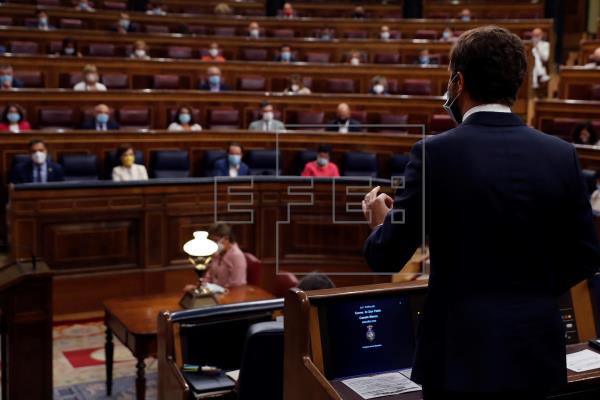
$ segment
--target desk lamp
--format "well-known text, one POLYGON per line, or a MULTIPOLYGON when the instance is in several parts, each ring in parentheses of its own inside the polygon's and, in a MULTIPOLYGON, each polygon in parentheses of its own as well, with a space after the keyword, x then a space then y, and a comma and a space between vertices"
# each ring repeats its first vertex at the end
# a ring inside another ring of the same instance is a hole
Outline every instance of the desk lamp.
POLYGON ((188 256, 189 261, 194 265, 194 270, 198 276, 197 287, 192 291, 186 292, 178 304, 184 308, 198 308, 211 306, 217 304, 214 295, 203 279, 207 271, 207 267, 211 260, 213 255, 218 251, 218 244, 208 238, 208 232, 204 231, 197 231, 193 233, 194 238, 183 245, 183 250, 188 256))

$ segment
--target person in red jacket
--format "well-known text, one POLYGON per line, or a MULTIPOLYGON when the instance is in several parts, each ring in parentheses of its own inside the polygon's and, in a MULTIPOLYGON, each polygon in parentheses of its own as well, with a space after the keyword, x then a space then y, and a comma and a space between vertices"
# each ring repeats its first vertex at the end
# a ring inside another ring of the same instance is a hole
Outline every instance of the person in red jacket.
POLYGON ((331 145, 320 145, 318 149, 318 153, 316 161, 311 161, 306 164, 303 171, 302 170, 301 176, 321 177, 336 177, 340 176, 338 168, 334 163, 330 161, 331 145))
POLYGON ((15 104, 8 104, 2 113, 0 125, 0 132, 12 132, 17 133, 31 130, 31 126, 25 119, 24 112, 21 107, 15 104))

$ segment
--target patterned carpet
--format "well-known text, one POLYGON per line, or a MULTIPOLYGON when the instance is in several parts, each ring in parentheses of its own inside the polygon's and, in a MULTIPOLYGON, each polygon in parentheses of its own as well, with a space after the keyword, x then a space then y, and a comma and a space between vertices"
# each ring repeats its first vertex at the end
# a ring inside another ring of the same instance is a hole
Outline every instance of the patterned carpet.
MULTIPOLYGON (((53 351, 54 365, 54 399, 61 400, 131 399, 135 399, 135 360, 127 348, 122 345, 115 337, 114 342, 113 393, 111 397, 106 397, 104 352, 105 332, 103 321, 58 325, 54 327, 54 346, 53 351)), ((157 398, 157 363, 155 359, 146 359, 147 383, 146 398, 150 400, 157 398)))

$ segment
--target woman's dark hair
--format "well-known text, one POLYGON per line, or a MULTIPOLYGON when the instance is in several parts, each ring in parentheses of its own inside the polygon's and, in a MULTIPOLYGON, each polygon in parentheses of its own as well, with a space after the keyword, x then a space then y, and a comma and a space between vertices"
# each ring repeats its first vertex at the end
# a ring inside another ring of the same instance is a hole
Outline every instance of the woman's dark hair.
POLYGON ((522 84, 527 72, 527 58, 524 46, 520 38, 506 29, 495 26, 483 26, 468 31, 462 34, 450 52, 450 69, 453 75, 460 71, 463 75, 466 90, 473 100, 484 103, 499 103, 511 106, 516 100, 517 93, 522 84))
POLYGON ((186 109, 189 111, 190 119, 189 125, 194 125, 195 123, 193 114, 192 109, 191 107, 184 105, 179 107, 178 107, 177 111, 175 114, 174 118, 174 122, 178 123, 179 124, 180 123, 179 118, 179 116, 181 112, 181 110, 185 108, 186 109))
POLYGON ((208 230, 209 236, 228 237, 228 240, 232 243, 236 243, 236 239, 232 229, 230 225, 223 223, 218 223, 210 226, 208 230))
POLYGON ((598 135, 595 129, 590 121, 576 125, 573 131, 572 139, 573 143, 578 144, 588 144, 595 145, 598 141, 598 135), (587 143, 582 142, 580 135, 583 130, 587 130, 590 135, 589 142, 587 143))
POLYGON ((18 122, 21 122, 25 120, 25 113, 24 111, 19 105, 15 104, 7 104, 2 113, 2 117, 1 118, 3 123, 7 124, 11 123, 8 120, 7 115, 11 107, 15 107, 17 111, 17 112, 20 116, 20 121, 18 122))
POLYGON ((318 148, 318 153, 331 153, 332 150, 332 146, 328 144, 320 144, 318 148))
POLYGON ((129 150, 133 150, 133 146, 130 144, 125 143, 125 144, 120 144, 116 151, 116 159, 119 160, 120 160, 124 153, 128 151, 129 150))
POLYGON ((298 288, 304 291, 317 290, 324 289, 335 288, 335 284, 331 280, 331 279, 322 273, 312 272, 301 279, 298 285, 298 288))

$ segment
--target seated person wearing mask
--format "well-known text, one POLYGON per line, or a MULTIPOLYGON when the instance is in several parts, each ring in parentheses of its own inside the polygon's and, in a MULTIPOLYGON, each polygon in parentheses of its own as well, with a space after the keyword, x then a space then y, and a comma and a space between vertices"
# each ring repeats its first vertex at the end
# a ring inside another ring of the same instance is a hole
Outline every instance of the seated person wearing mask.
POLYGON ((595 50, 589 58, 590 62, 584 65, 585 68, 600 68, 600 47, 599 47, 595 49, 595 50))
POLYGON ((107 105, 103 104, 98 104, 94 109, 94 117, 87 117, 82 124, 81 129, 90 130, 102 131, 113 130, 119 130, 119 125, 110 115, 110 109, 107 105))
POLYGON ((59 164, 53 162, 48 158, 47 149, 43 141, 34 138, 29 144, 30 159, 22 163, 16 165, 11 174, 11 183, 15 184, 26 183, 42 183, 60 181, 64 180, 62 168, 59 164))
POLYGON ((343 133, 354 132, 361 132, 360 122, 351 118, 351 111, 349 106, 345 102, 338 105, 336 113, 336 118, 328 123, 326 131, 343 133))
POLYGON ((244 254, 238 245, 234 234, 230 226, 223 223, 219 223, 211 226, 208 230, 209 238, 218 244, 218 252, 212 256, 212 260, 207 267, 207 272, 204 279, 208 283, 212 283, 227 288, 245 285, 247 284, 247 262, 244 254))
POLYGON ((240 144, 234 142, 229 145, 227 158, 217 159, 213 166, 213 176, 228 176, 230 177, 245 176, 249 175, 249 168, 242 160, 243 151, 240 144))
POLYGON ((214 42, 210 44, 210 47, 208 51, 208 54, 202 56, 201 61, 204 62, 225 62, 226 60, 221 54, 218 44, 214 42))
POLYGON ((117 22, 116 27, 116 31, 119 33, 123 34, 127 33, 136 32, 138 31, 138 26, 135 24, 131 22, 130 17, 127 13, 121 13, 120 18, 117 22))
POLYGON ((428 49, 424 49, 420 51, 418 59, 415 62, 415 64, 420 65, 437 65, 437 64, 436 60, 432 59, 431 57, 428 49))
POLYGON ((274 61, 277 62, 288 63, 292 62, 296 62, 296 60, 292 53, 291 48, 289 45, 285 44, 281 46, 279 54, 275 57, 274 61))
POLYGON ((93 7, 93 6, 89 0, 79 0, 75 7, 76 10, 83 11, 87 11, 92 12, 96 10, 93 7))
POLYGON ((151 58, 148 54, 149 49, 148 48, 147 44, 142 40, 136 40, 134 44, 134 51, 130 54, 130 58, 140 60, 148 60, 151 58))
POLYGON ((83 81, 77 83, 73 88, 73 90, 78 91, 106 91, 107 89, 105 85, 99 82, 99 76, 95 65, 87 64, 83 69, 83 81))
POLYGON ((8 104, 3 111, 1 120, 0 125, 0 131, 5 132, 10 132, 17 133, 31 130, 30 124, 25 120, 24 116, 24 112, 21 107, 15 104, 8 104))
POLYGON ((72 57, 76 56, 77 57, 82 57, 82 55, 80 51, 78 51, 77 43, 76 42, 73 38, 68 37, 63 40, 62 46, 62 50, 58 54, 62 56, 72 57))
POLYGON ((200 90, 204 90, 214 92, 228 91, 232 89, 228 85, 223 82, 220 69, 214 66, 208 68, 207 71, 208 79, 201 84, 199 88, 200 90))
POLYGON ((129 144, 123 144, 118 147, 116 154, 116 158, 120 161, 121 165, 114 167, 112 171, 112 181, 127 181, 148 180, 148 176, 147 171, 144 165, 135 164, 135 154, 133 146, 129 144))
POLYGON ((169 125, 168 130, 171 131, 200 131, 203 129, 199 124, 195 123, 189 107, 184 106, 179 108, 176 114, 173 122, 169 125))
POLYGON ((259 24, 255 21, 254 21, 249 24, 248 29, 248 37, 252 38, 257 39, 261 37, 261 33, 259 24))
POLYGON ((18 79, 14 78, 14 73, 13 69, 11 65, 0 65, 0 89, 6 89, 23 88, 23 82, 18 79))
POLYGON ((37 25, 37 29, 41 30, 45 30, 54 29, 54 27, 49 24, 49 21, 48 16, 46 12, 42 10, 40 10, 36 12, 37 19, 38 21, 37 25))
POLYGON ((265 101, 261 103, 262 119, 251 122, 247 130, 254 131, 273 132, 282 131, 286 129, 284 124, 281 121, 274 119, 274 111, 273 107, 270 103, 265 101))
POLYGON ((300 75, 295 74, 291 76, 290 75, 288 87, 284 91, 285 94, 294 95, 310 95, 311 93, 310 88, 306 87, 302 78, 300 75))
POLYGON ((371 88, 370 93, 376 95, 385 95, 389 94, 388 91, 388 86, 386 78, 381 76, 375 76, 371 81, 371 88))
POLYGON ((311 177, 336 177, 340 176, 338 167, 334 163, 330 161, 331 145, 320 145, 318 149, 318 153, 316 161, 311 161, 306 164, 300 176, 311 177))

